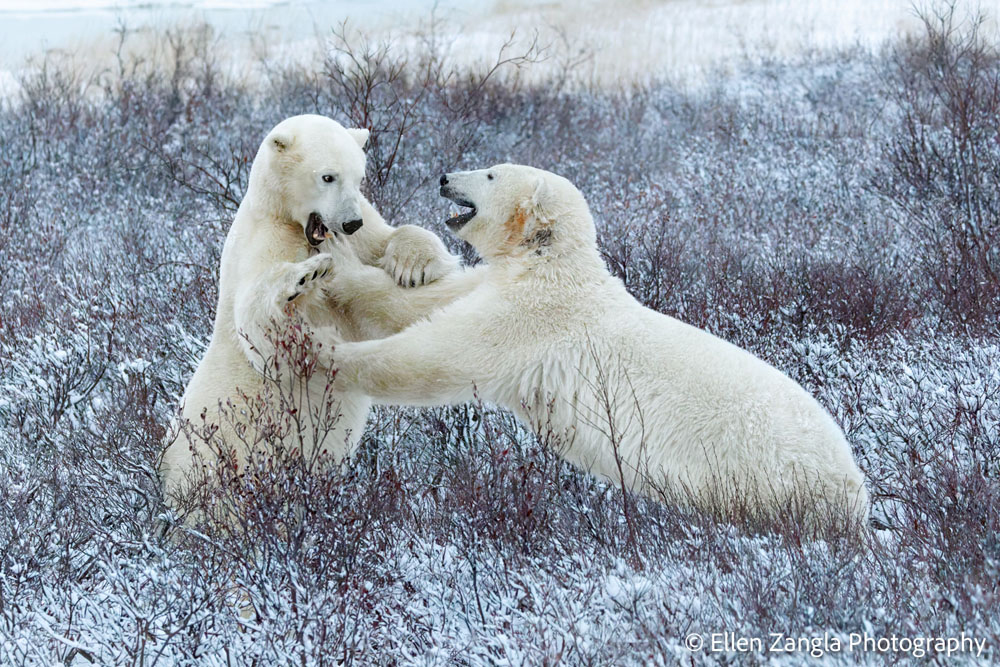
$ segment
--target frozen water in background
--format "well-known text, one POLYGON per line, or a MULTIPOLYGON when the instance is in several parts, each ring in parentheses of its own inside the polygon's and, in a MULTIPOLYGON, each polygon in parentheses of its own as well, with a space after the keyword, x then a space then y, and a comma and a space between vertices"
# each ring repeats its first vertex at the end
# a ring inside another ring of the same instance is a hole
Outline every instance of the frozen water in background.
MULTIPOLYGON (((452 57, 462 66, 473 66, 493 56, 514 30, 525 40, 538 31, 541 43, 562 47, 562 55, 579 55, 572 75, 601 85, 663 77, 681 81, 697 81, 714 68, 732 63, 747 55, 787 56, 805 49, 825 49, 860 44, 872 47, 917 25, 911 0, 844 0, 836 3, 817 0, 725 0, 708 3, 697 0, 669 0, 653 3, 631 0, 616 3, 568 2, 535 3, 524 0, 484 3, 467 0, 449 0, 437 4, 436 14, 443 22, 452 57)), ((131 29, 207 22, 225 36, 230 57, 237 59, 251 34, 259 37, 274 51, 294 54, 315 53, 316 39, 346 19, 370 34, 393 37, 406 49, 412 27, 429 18, 436 4, 431 0, 351 0, 278 2, 269 0, 0 0, 0 94, 11 92, 11 82, 25 59, 53 48, 108 58, 114 50, 114 29, 122 24, 131 29)), ((529 76, 543 81, 564 64, 566 57, 554 57, 532 69, 529 76)), ((987 12, 1000 15, 1000 0, 978 3, 987 12)))
MULTIPOLYGON (((253 54, 249 49, 251 36, 262 39, 270 47, 289 53, 316 53, 317 35, 323 35, 344 21, 373 32, 409 23, 412 18, 431 15, 433 0, 330 0, 326 1, 224 0, 0 0, 0 99, 17 91, 18 73, 28 59, 36 59, 50 51, 72 53, 97 63, 109 61, 114 53, 116 42, 115 31, 124 26, 131 31, 160 30, 173 26, 186 26, 204 23, 212 26, 226 41, 226 55, 232 60, 252 59, 253 54)), ((455 15, 454 5, 476 6, 468 0, 453 0, 441 4, 449 15, 455 15)))
POLYGON ((228 35, 263 28, 279 31, 287 39, 312 34, 314 25, 319 28, 329 28, 348 18, 365 17, 377 19, 393 13, 429 11, 433 3, 426 0, 346 0, 294 2, 267 0, 0 0, 0 57, 6 69, 26 57, 47 49, 71 49, 108 36, 121 24, 134 28, 144 26, 167 26, 178 23, 207 22, 228 35))

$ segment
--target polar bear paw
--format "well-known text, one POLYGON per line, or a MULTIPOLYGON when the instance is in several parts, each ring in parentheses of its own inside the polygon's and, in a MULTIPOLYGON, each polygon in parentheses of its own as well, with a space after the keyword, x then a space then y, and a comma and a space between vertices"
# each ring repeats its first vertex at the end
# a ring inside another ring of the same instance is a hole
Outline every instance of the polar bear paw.
POLYGON ((278 300, 280 304, 288 303, 304 295, 311 293, 327 276, 334 269, 334 258, 328 254, 321 254, 291 265, 286 281, 286 286, 278 300))
POLYGON ((459 259, 448 252, 443 243, 436 235, 424 229, 410 225, 405 225, 396 229, 388 240, 380 264, 381 268, 391 275, 396 283, 405 287, 414 287, 428 284, 454 271, 459 266, 459 259))

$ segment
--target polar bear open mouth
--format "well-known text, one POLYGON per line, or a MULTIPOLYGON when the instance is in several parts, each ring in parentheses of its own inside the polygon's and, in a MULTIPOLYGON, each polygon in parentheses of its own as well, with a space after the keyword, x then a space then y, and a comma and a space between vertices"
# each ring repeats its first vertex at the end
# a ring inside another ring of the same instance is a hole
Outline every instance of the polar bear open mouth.
POLYGON ((321 216, 314 212, 309 215, 305 231, 306 238, 310 245, 314 247, 319 245, 326 239, 336 236, 336 232, 331 232, 324 224, 321 216))
POLYGON ((453 213, 445 222, 452 231, 457 231, 463 227, 476 216, 478 212, 475 204, 459 196, 452 196, 442 193, 442 195, 450 199, 455 203, 462 207, 472 209, 463 213, 453 213))

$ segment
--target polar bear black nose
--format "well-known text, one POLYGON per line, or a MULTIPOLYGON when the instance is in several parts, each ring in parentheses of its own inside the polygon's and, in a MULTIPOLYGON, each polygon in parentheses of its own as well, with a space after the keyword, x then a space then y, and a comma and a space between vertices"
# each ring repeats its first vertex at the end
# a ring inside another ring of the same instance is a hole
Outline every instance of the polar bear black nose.
POLYGON ((363 219, 356 219, 351 221, 343 223, 342 227, 345 234, 352 234, 362 227, 363 223, 363 219))
POLYGON ((448 182, 447 174, 443 174, 440 178, 439 182, 441 186, 443 186, 447 185, 449 181, 448 182))

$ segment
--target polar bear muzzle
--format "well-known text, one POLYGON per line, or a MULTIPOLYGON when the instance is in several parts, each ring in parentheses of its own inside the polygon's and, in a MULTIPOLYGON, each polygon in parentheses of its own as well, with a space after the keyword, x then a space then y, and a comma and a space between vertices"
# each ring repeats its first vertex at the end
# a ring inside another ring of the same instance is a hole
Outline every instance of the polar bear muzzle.
MULTIPOLYGON (((321 215, 316 212, 311 212, 308 218, 305 231, 306 238, 310 245, 314 247, 320 245, 323 241, 336 235, 336 232, 331 232, 326 226, 321 215)), ((357 219, 342 223, 341 227, 344 233, 348 235, 352 234, 362 227, 363 223, 363 219, 357 219)))
POLYGON ((457 232, 476 216, 478 212, 475 204, 462 194, 455 190, 448 182, 447 175, 443 175, 440 180, 441 187, 439 192, 442 197, 449 199, 460 206, 471 210, 460 214, 456 213, 444 221, 452 232, 457 232))

